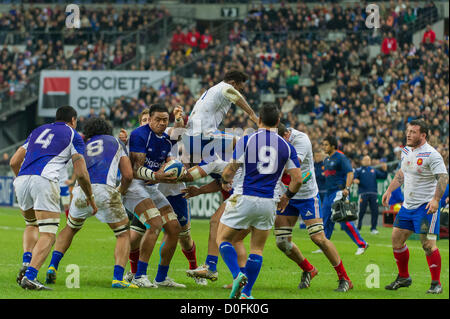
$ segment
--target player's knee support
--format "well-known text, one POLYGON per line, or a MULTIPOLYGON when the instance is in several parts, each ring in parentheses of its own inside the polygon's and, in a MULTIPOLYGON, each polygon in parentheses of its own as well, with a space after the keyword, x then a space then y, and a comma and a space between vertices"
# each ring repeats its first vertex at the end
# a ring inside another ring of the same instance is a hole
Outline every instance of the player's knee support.
POLYGON ((126 232, 129 230, 129 225, 127 224, 123 225, 117 227, 113 229, 112 229, 114 233, 115 236, 117 237, 126 232))
POLYGON ((151 208, 142 213, 139 217, 139 221, 143 224, 148 223, 150 219, 160 216, 160 211, 156 208, 151 208))
POLYGON ((292 231, 293 227, 286 227, 288 226, 284 227, 275 228, 274 233, 276 237, 276 241, 277 247, 287 255, 289 255, 291 252, 293 245, 291 241, 289 240, 292 236, 292 231))
POLYGON ((177 220, 177 215, 173 212, 169 212, 171 213, 166 214, 168 215, 162 216, 163 225, 164 225, 168 222, 173 220, 177 220))
POLYGON ((60 218, 59 217, 57 218, 51 218, 43 219, 38 221, 39 232, 42 233, 49 233, 56 234, 58 230, 60 218))
POLYGON ((312 224, 306 227, 308 232, 309 236, 312 236, 321 232, 324 232, 324 227, 323 223, 314 223, 316 224, 312 224))
POLYGON ((70 196, 61 196, 61 201, 62 205, 69 205, 70 203, 70 196))
POLYGON ((37 219, 35 218, 24 218, 26 226, 33 226, 37 227, 38 225, 37 219))
POLYGON ((139 227, 134 225, 131 225, 130 228, 130 230, 135 232, 141 235, 142 237, 145 233, 146 229, 144 228, 139 227))
POLYGON ((69 213, 67 221, 67 225, 71 228, 77 230, 81 229, 83 225, 85 220, 79 221, 74 220, 70 214, 69 213))
POLYGON ((188 238, 190 235, 190 228, 185 229, 187 230, 183 230, 178 234, 180 235, 178 235, 180 239, 184 238, 188 238))

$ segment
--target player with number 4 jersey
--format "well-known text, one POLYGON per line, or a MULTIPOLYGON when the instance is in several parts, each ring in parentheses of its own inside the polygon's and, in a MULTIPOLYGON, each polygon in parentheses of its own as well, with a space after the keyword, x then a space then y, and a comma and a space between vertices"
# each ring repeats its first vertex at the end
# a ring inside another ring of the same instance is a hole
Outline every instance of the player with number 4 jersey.
POLYGON ((96 214, 86 203, 86 198, 78 185, 73 189, 73 198, 70 208, 66 227, 58 235, 50 264, 47 271, 46 284, 55 284, 57 270, 61 259, 67 251, 75 235, 82 227, 86 219, 94 215, 102 222, 108 224, 116 237, 115 262, 112 288, 138 288, 123 280, 123 275, 130 247, 128 218, 120 196, 126 192, 132 180, 133 175, 130 161, 123 147, 116 138, 112 136, 112 128, 104 119, 93 117, 86 122, 84 132, 87 140, 85 157, 94 195, 98 203, 98 210, 96 214), (120 186, 116 190, 116 181, 119 168, 122 176, 120 186))
POLYGON ((75 174, 86 197, 86 205, 90 205, 95 213, 97 209, 94 201, 89 176, 83 156, 85 146, 81 137, 75 130, 77 123, 77 113, 72 107, 66 106, 58 109, 56 113, 56 122, 38 127, 32 132, 23 146, 19 148, 11 161, 11 166, 14 172, 18 177, 13 181, 19 205, 25 219, 26 227, 24 235, 24 254, 23 265, 16 280, 24 289, 43 290, 48 290, 48 288, 36 280, 37 274, 51 248, 58 230, 60 217, 60 189, 58 184, 60 173, 68 161, 72 159, 75 174))

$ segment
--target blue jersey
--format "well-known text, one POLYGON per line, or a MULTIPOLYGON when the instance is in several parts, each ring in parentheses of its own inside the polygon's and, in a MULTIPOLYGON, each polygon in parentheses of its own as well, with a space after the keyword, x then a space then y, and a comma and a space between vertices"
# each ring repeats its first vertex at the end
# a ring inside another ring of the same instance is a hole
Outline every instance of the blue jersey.
POLYGON ((378 190, 377 179, 387 179, 387 172, 376 169, 369 166, 365 167, 363 166, 355 170, 354 178, 360 181, 358 189, 359 194, 367 194, 371 193, 374 194, 378 194, 378 190))
POLYGON ((315 162, 314 164, 316 180, 318 187, 320 192, 326 191, 324 171, 324 166, 323 161, 319 162, 315 162))
POLYGON ((165 133, 158 135, 152 131, 149 125, 145 125, 140 127, 139 127, 132 132, 129 139, 129 152, 142 153, 146 154, 146 161, 144 166, 154 171, 158 171, 165 162, 167 158, 172 156, 171 152, 172 148, 178 141, 171 140, 169 136, 165 133))
POLYGON ((328 157, 324 159, 324 165, 325 187, 329 193, 340 190, 344 189, 346 185, 347 173, 352 172, 352 168, 349 160, 341 151, 336 151, 335 153, 328 157))
POLYGON ((297 153, 294 147, 277 134, 269 130, 261 129, 251 135, 247 135, 241 138, 236 145, 233 155, 233 159, 242 164, 242 173, 236 182, 234 193, 238 194, 254 196, 266 198, 275 198, 275 188, 280 180, 285 167, 288 169, 300 167, 297 153))
POLYGON ((92 184, 106 184, 112 187, 116 187, 116 181, 118 177, 118 170, 121 157, 126 156, 125 150, 115 137, 108 135, 98 135, 93 137, 87 142, 86 147, 85 159, 90 178, 92 184))
POLYGON ((39 175, 53 181, 58 182, 60 172, 74 154, 84 154, 85 145, 80 135, 72 128, 63 122, 54 122, 56 123, 42 125, 34 130, 29 136, 23 147, 27 150, 24 161, 19 172, 18 176, 27 175, 39 175))

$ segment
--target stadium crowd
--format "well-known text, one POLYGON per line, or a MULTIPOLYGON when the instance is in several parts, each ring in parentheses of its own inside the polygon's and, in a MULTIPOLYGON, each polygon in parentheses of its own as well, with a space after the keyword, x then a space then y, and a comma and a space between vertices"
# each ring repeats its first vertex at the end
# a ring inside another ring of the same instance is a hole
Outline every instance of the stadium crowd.
MULTIPOLYGON (((146 28, 153 22, 164 17, 170 17, 170 13, 164 6, 158 7, 154 6, 143 9, 132 8, 125 6, 120 10, 111 5, 104 8, 89 9, 81 6, 81 28, 71 32, 66 29, 64 8, 57 6, 53 7, 27 7, 12 5, 10 11, 6 14, 0 15, 0 42, 3 46, 0 55, 0 92, 6 91, 9 96, 22 89, 33 75, 43 69, 80 70, 102 70, 109 69, 127 62, 136 56, 136 42, 129 39, 118 39, 119 35, 123 35, 127 32, 146 28), (77 44, 71 52, 66 52, 65 45, 73 46, 77 44), (24 50, 20 51, 17 45, 24 45, 24 50)), ((148 29, 147 41, 152 42, 156 41, 161 24, 157 24, 148 29)))
MULTIPOLYGON (((370 154, 375 162, 394 160, 397 147, 401 146, 402 134, 406 122, 418 117, 429 119, 432 134, 430 142, 448 159, 448 122, 442 120, 448 117, 448 48, 448 40, 443 42, 435 41, 430 29, 419 48, 412 45, 412 34, 415 26, 434 21, 437 16, 436 6, 430 2, 421 7, 416 3, 391 1, 389 6, 380 6, 384 26, 379 33, 367 33, 362 31, 366 13, 360 4, 322 4, 310 9, 306 4, 282 5, 277 11, 270 5, 253 7, 246 19, 234 23, 229 32, 227 44, 212 37, 206 29, 201 32, 194 27, 188 30, 177 29, 168 48, 158 56, 151 56, 130 68, 138 70, 173 70, 188 63, 186 67, 157 88, 143 87, 137 98, 121 98, 116 100, 110 111, 109 118, 115 126, 130 129, 137 126, 136 119, 142 109, 155 102, 163 103, 171 109, 176 105, 182 105, 187 115, 204 89, 220 81, 223 74, 232 67, 242 68, 250 77, 244 93, 251 106, 256 110, 269 94, 281 107, 286 122, 309 134, 317 151, 320 138, 328 134, 336 134, 345 153, 358 165, 363 155, 370 154), (199 79, 201 89, 193 93, 183 79, 189 76, 199 79), (324 30, 344 31, 345 37, 329 41, 324 30), (368 45, 374 43, 380 46, 381 53, 370 60, 368 45), (319 93, 321 83, 333 83, 330 97, 319 93)), ((23 54, 9 52, 4 48, 0 57, 0 82, 2 86, 20 89, 20 85, 25 85, 27 76, 56 63, 58 68, 80 70, 108 69, 125 62, 134 56, 136 48, 134 43, 121 44, 100 40, 92 43, 86 39, 75 50, 76 59, 65 60, 62 43, 57 41, 44 45, 43 39, 27 39, 27 51, 23 54)), ((127 21, 131 28, 141 24, 144 15, 137 10, 115 12, 112 6, 100 12, 93 10, 84 23, 85 28, 107 30, 113 20, 116 30, 126 30, 128 26, 116 21, 127 21)), ((224 127, 245 127, 251 125, 239 112, 233 112, 224 120, 224 127)), ((42 11, 26 26, 44 24, 47 31, 51 28, 44 16, 52 13, 42 11)), ((2 17, 0 25, 4 28, 8 19, 21 20, 26 14, 10 13, 8 17, 2 17)), ((104 109, 98 115, 92 110, 90 116, 109 117, 104 109)), ((169 13, 163 10, 154 12, 155 17, 169 13)))
MULTIPOLYGON (((238 67, 246 71, 250 77, 244 93, 251 106, 257 110, 265 94, 273 94, 280 106, 288 124, 308 133, 314 143, 314 149, 318 150, 320 138, 328 134, 336 134, 340 139, 341 147, 357 167, 362 156, 370 154, 376 163, 394 160, 403 140, 402 132, 407 121, 423 116, 429 121, 431 132, 430 142, 448 159, 448 121, 448 88, 445 84, 448 79, 448 40, 443 42, 427 40, 432 32, 430 28, 424 36, 423 44, 416 48, 412 43, 412 31, 408 32, 409 24, 408 12, 415 14, 416 8, 404 7, 399 3, 401 9, 391 28, 385 29, 383 33, 387 39, 390 33, 398 43, 397 49, 383 53, 381 40, 379 44, 381 53, 369 61, 368 37, 360 32, 349 32, 345 38, 330 42, 319 38, 305 39, 303 32, 287 38, 280 37, 253 36, 263 34, 248 31, 249 19, 241 23, 236 22, 230 32, 230 44, 214 47, 202 53, 204 59, 190 64, 189 72, 199 79, 202 89, 198 92, 191 92, 188 86, 183 83, 183 76, 172 76, 169 83, 164 83, 158 88, 142 88, 137 99, 120 98, 113 107, 110 118, 117 127, 134 128, 137 115, 144 107, 156 102, 161 102, 171 109, 175 105, 183 105, 187 115, 203 90, 220 81, 222 75, 232 67, 238 67), (320 95, 318 85, 332 81, 331 97, 320 95), (301 79, 310 79, 306 85, 301 79)), ((170 56, 152 57, 140 64, 139 69, 171 69, 183 62, 185 55, 183 49, 172 50, 170 56)), ((238 112, 233 112, 224 121, 224 127, 244 127, 252 125, 238 112)), ((393 5, 391 14, 396 12, 397 6, 393 5)))

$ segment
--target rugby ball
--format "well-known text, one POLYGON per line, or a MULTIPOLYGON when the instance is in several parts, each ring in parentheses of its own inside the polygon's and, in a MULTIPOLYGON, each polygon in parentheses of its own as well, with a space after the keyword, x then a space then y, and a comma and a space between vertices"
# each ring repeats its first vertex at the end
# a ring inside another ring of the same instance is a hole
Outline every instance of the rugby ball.
POLYGON ((169 173, 170 176, 173 176, 178 178, 182 176, 186 173, 186 170, 184 166, 180 161, 176 160, 171 160, 165 165, 164 170, 165 173, 169 173))

